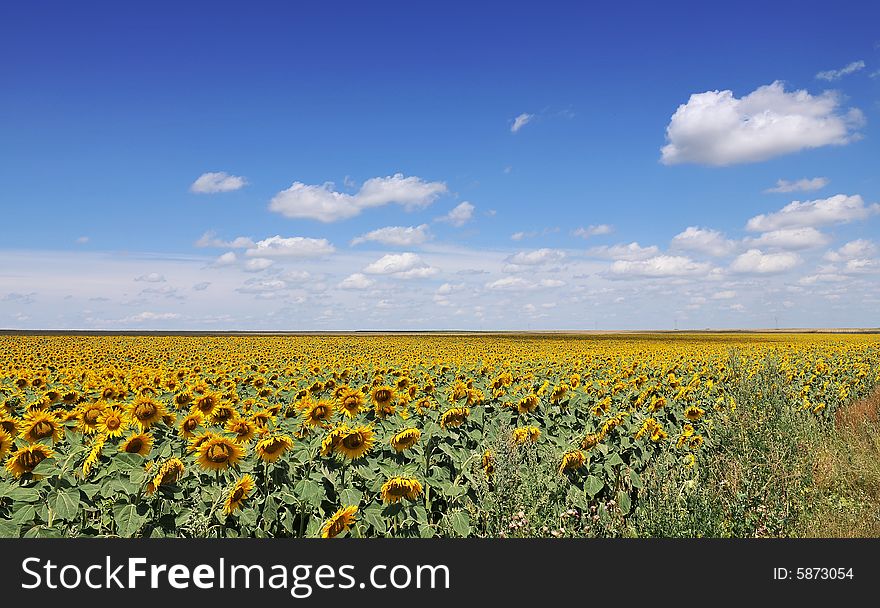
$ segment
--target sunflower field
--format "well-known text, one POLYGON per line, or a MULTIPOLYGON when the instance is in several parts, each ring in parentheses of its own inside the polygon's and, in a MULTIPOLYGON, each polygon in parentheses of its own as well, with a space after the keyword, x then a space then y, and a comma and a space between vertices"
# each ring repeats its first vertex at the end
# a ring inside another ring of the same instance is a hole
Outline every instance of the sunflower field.
POLYGON ((713 444, 715 425, 738 406, 736 388, 773 359, 787 406, 820 421, 833 419, 836 408, 868 394, 880 380, 880 336, 833 334, 464 335, 240 336, 0 335, 0 536, 245 537, 485 536, 494 530, 489 502, 512 483, 511 470, 539 467, 562 515, 626 518, 639 499, 643 471, 661 454, 687 469, 699 466, 700 451, 713 444))

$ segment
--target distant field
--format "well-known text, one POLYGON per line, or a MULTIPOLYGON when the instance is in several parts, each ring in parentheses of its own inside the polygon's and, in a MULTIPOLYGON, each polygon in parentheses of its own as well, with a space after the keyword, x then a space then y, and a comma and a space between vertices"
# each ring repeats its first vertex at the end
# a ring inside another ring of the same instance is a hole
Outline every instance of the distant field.
MULTIPOLYGON (((721 499, 718 489, 746 482, 743 466, 731 478, 726 464, 745 457, 765 468, 779 455, 779 467, 794 466, 813 451, 804 442, 833 437, 841 415, 870 394, 880 378, 880 336, 873 330, 802 331, 455 333, 266 334, 6 332, 0 337, 0 455, 5 466, 0 486, 0 536, 465 536, 788 535, 797 532, 807 509, 791 510, 801 488, 764 480, 721 499), (670 529, 669 513, 703 514, 670 529), (670 489, 670 482, 689 488, 696 506, 672 504, 691 495, 670 489), (772 488, 787 488, 785 499, 776 504, 772 488)), ((785 468, 767 474, 795 475, 785 468)))

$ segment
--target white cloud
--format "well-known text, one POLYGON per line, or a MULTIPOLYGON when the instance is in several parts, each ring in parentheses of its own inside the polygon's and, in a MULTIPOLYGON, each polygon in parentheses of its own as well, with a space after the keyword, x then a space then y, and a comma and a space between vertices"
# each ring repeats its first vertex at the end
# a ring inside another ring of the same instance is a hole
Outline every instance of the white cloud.
POLYGON ((159 321, 166 320, 172 320, 181 318, 181 314, 168 312, 164 313, 158 313, 146 311, 141 313, 124 318, 119 320, 120 323, 135 322, 159 321))
POLYGON ((797 250, 825 246, 830 242, 830 238, 826 235, 812 227, 802 227, 800 228, 787 228, 766 232, 755 238, 745 239, 748 246, 760 248, 765 247, 792 250, 797 250))
POLYGON ((671 248, 677 250, 693 251, 716 257, 723 257, 729 255, 735 251, 737 246, 735 242, 728 239, 719 231, 691 226, 674 237, 671 242, 671 248))
POLYGON ((391 176, 371 178, 364 183, 354 195, 335 191, 333 182, 328 182, 322 185, 308 185, 301 182, 294 182, 291 187, 276 194, 270 202, 269 209, 290 218, 302 218, 313 219, 327 223, 346 219, 359 215, 364 209, 382 206, 392 203, 400 204, 408 210, 427 207, 439 196, 448 190, 443 182, 427 182, 418 177, 405 177, 400 172, 391 176))
POLYGON ((274 264, 273 260, 266 258, 254 258, 246 261, 244 265, 244 270, 248 272, 259 272, 265 270, 274 264))
POLYGON ((249 237, 240 236, 230 241, 225 241, 218 238, 215 232, 211 231, 207 231, 196 241, 195 246, 201 248, 230 248, 234 249, 254 247, 254 241, 249 237))
POLYGON ((429 227, 426 223, 421 225, 412 227, 394 226, 386 227, 371 231, 352 240, 350 244, 355 245, 366 242, 378 242, 386 245, 399 246, 414 246, 423 244, 430 239, 429 227))
POLYGON ((461 290, 466 286, 462 283, 454 284, 448 283, 444 283, 437 289, 435 293, 439 295, 447 295, 461 290))
POLYGON ((507 262, 516 265, 534 266, 561 262, 566 256, 565 252, 557 249, 543 248, 535 250, 519 252, 507 258, 507 262))
POLYGON ((853 62, 842 68, 835 70, 822 71, 816 74, 816 78, 821 80, 832 81, 840 79, 843 76, 857 72, 865 68, 865 62, 862 60, 858 60, 853 62))
POLYGON ((613 232, 613 227, 607 224, 600 224, 598 225, 591 225, 586 228, 580 227, 573 231, 572 235, 587 238, 592 236, 605 235, 613 232))
POLYGON ((519 241, 522 240, 528 236, 530 236, 534 234, 532 233, 528 233, 521 231, 519 232, 513 233, 510 238, 515 241, 519 241))
POLYGON ((204 194, 234 191, 246 186, 247 182, 244 177, 230 175, 224 172, 206 172, 197 178, 190 187, 190 192, 204 194))
POLYGON ((437 218, 437 221, 449 223, 454 226, 459 227, 463 225, 472 219, 475 206, 466 201, 461 203, 451 210, 447 215, 437 218))
POLYGON ((214 265, 217 266, 228 266, 236 263, 237 260, 237 256, 234 252, 230 251, 221 255, 215 260, 214 265))
POLYGON ((338 284, 338 287, 342 289, 355 290, 361 290, 368 289, 376 283, 372 279, 361 273, 354 273, 347 277, 338 284))
POLYGON ((711 265, 707 263, 696 262, 687 257, 681 256, 660 255, 642 260, 629 260, 621 259, 614 262, 611 267, 611 274, 621 276, 651 278, 658 277, 683 277, 705 275, 711 270, 711 265))
POLYGON ((735 298, 737 295, 736 291, 730 290, 726 290, 717 292, 712 295, 712 299, 718 300, 731 299, 735 298))
POLYGON ((880 271, 880 259, 852 259, 847 261, 844 270, 847 273, 863 273, 880 271))
POLYGON ((775 187, 764 190, 765 193, 785 193, 799 191, 812 191, 822 189, 830 183, 829 179, 825 177, 817 177, 815 178, 804 178, 793 181, 782 179, 777 180, 775 187))
POLYGON ((859 239, 847 243, 835 251, 830 251, 825 254, 824 259, 833 262, 841 262, 856 259, 862 259, 871 257, 877 254, 878 250, 877 246, 871 241, 864 239, 859 239))
POLYGON ((587 254, 592 257, 616 260, 625 260, 629 261, 644 260, 656 256, 659 252, 659 248, 655 246, 641 247, 636 241, 628 244, 621 244, 610 246, 604 246, 594 247, 588 250, 587 254))
POLYGON ((401 254, 388 254, 380 258, 363 269, 364 273, 371 274, 388 275, 397 278, 407 279, 418 278, 425 278, 433 275, 437 273, 438 269, 429 266, 417 255, 413 253, 403 253, 401 254))
POLYGON ((501 291, 529 291, 541 288, 556 288, 564 286, 565 282, 554 279, 545 279, 535 282, 519 277, 505 277, 485 284, 486 289, 501 291))
POLYGON ((139 282, 148 282, 152 283, 165 282, 165 277, 161 274, 154 272, 152 272, 147 274, 141 275, 135 278, 134 281, 139 282))
POLYGON ((802 202, 794 201, 783 207, 780 211, 768 214, 761 214, 748 220, 746 228, 751 231, 763 232, 792 227, 813 227, 843 223, 865 219, 871 215, 880 212, 880 205, 876 204, 866 206, 860 195, 848 196, 840 194, 828 198, 802 202))
POLYGON ((335 249, 331 243, 325 239, 319 239, 303 237, 283 237, 276 235, 260 241, 246 251, 246 256, 270 256, 300 258, 312 258, 324 256, 334 253, 335 249))
POLYGON ((758 249, 751 249, 746 252, 738 256, 730 265, 730 270, 737 273, 752 274, 775 274, 787 271, 793 268, 801 262, 800 257, 796 254, 787 252, 775 253, 764 253, 758 249))
POLYGON ((517 132, 534 118, 534 114, 522 113, 515 118, 512 125, 510 129, 513 134, 517 132))
POLYGON ((783 84, 778 81, 761 87, 741 98, 736 98, 731 90, 705 92, 691 95, 687 103, 680 105, 672 117, 666 131, 667 143, 661 150, 663 164, 696 163, 719 166, 760 161, 801 150, 829 145, 845 145, 860 137, 853 131, 864 124, 864 117, 857 108, 841 113, 839 96, 830 90, 814 97, 804 90, 785 92, 783 84))

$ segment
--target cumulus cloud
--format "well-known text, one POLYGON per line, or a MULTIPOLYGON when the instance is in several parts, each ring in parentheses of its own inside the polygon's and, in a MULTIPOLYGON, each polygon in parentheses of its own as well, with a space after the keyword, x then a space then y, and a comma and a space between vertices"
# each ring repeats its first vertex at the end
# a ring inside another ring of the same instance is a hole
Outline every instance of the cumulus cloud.
POLYGON ((335 249, 328 240, 303 237, 283 237, 276 235, 257 242, 254 246, 246 251, 248 257, 259 256, 286 257, 299 258, 312 258, 324 256, 334 253, 335 249))
POLYGON ((824 257, 827 260, 833 262, 842 262, 855 259, 860 259, 869 258, 877 254, 878 250, 877 246, 869 240, 863 239, 858 239, 845 244, 837 250, 827 252, 824 257))
POLYGON ((516 133, 532 120, 534 118, 534 114, 522 113, 513 119, 513 123, 510 129, 512 133, 516 133))
POLYGON ((765 253, 758 249, 751 249, 736 258, 730 265, 730 270, 736 273, 751 274, 778 274, 789 270, 798 265, 801 261, 800 257, 796 254, 788 252, 772 253, 765 253))
POLYGON ((354 273, 347 277, 338 284, 338 287, 342 289, 355 290, 361 290, 368 289, 376 283, 372 279, 361 273, 354 273))
POLYGON ((813 227, 852 222, 865 219, 871 215, 880 212, 880 205, 876 204, 866 206, 860 195, 848 196, 840 194, 828 198, 802 202, 794 201, 783 207, 780 211, 768 214, 761 214, 748 220, 746 228, 751 231, 763 232, 793 227, 813 227))
POLYGON ((408 227, 398 226, 393 226, 381 228, 367 233, 355 238, 351 241, 351 245, 355 245, 367 242, 377 242, 387 245, 409 247, 423 244, 430 239, 429 227, 426 223, 421 225, 408 227))
POLYGON ((723 257, 732 254, 737 248, 736 242, 726 238, 720 231, 692 226, 672 238, 671 248, 677 250, 692 251, 716 257, 723 257))
POLYGON ((313 219, 327 223, 346 219, 357 216, 365 209, 382 206, 392 203, 400 204, 408 210, 427 207, 438 197, 448 190, 443 182, 427 182, 418 177, 405 177, 401 172, 390 176, 372 178, 364 182, 357 194, 351 194, 335 191, 333 182, 328 182, 321 185, 308 185, 301 182, 294 182, 289 188, 278 193, 270 200, 269 209, 290 218, 300 218, 313 219))
POLYGON ((463 225, 472 219, 475 206, 466 201, 461 203, 451 210, 447 215, 437 218, 437 221, 448 223, 454 226, 459 227, 463 225))
POLYGON ((237 261, 237 255, 232 250, 221 255, 215 260, 214 265, 217 266, 229 266, 235 264, 237 261))
POLYGON ((592 236, 605 235, 613 232, 613 227, 607 224, 600 224, 598 225, 591 225, 586 228, 580 227, 573 231, 572 234, 583 238, 588 238, 592 236))
POLYGON ((706 275, 711 269, 711 264, 698 262, 684 256, 659 255, 651 258, 640 260, 629 260, 621 259, 614 262, 611 267, 611 274, 620 277, 641 277, 646 278, 669 277, 684 277, 706 275))
POLYGON ((737 295, 736 291, 732 290, 724 290, 715 293, 712 295, 712 299, 719 300, 732 299, 736 297, 737 295))
POLYGON ((838 93, 828 91, 814 96, 803 90, 786 92, 782 83, 778 81, 761 87, 741 98, 736 98, 731 90, 705 92, 691 95, 687 103, 680 105, 672 117, 666 131, 667 144, 661 149, 661 161, 665 164, 696 163, 719 166, 760 161, 801 150, 831 145, 846 145, 860 136, 854 131, 864 125, 864 115, 857 109, 842 110, 838 93))
POLYGON ((830 237, 812 227, 803 227, 799 228, 787 228, 766 232, 755 238, 746 239, 747 245, 759 248, 764 247, 792 250, 808 249, 827 245, 830 241, 830 237))
POLYGON ((782 179, 777 180, 775 187, 764 190, 765 193, 785 193, 799 191, 812 191, 822 189, 830 183, 829 179, 825 177, 817 177, 815 178, 804 178, 793 181, 782 179))
POLYGON ((427 264, 417 255, 413 253, 404 253, 400 254, 388 254, 375 261, 364 268, 363 272, 368 274, 387 275, 397 278, 407 279, 418 278, 425 278, 433 275, 437 273, 438 269, 432 267, 427 264))
POLYGON ((248 272, 259 272, 265 270, 274 264, 273 260, 266 258, 254 258, 246 261, 244 265, 244 270, 248 272))
POLYGON ((190 187, 190 191, 194 193, 206 194, 233 191, 237 190, 245 186, 248 183, 244 177, 230 175, 225 172, 206 172, 197 178, 190 187))
POLYGON ((507 258, 507 260, 510 264, 531 266, 548 264, 561 262, 566 256, 565 252, 557 249, 542 248, 536 250, 519 252, 507 258))
POLYGON ((249 237, 240 236, 235 238, 230 241, 225 241, 217 237, 216 233, 212 231, 207 231, 196 241, 195 246, 201 248, 230 248, 234 249, 254 247, 254 241, 249 237))
POLYGON ((141 275, 135 278, 134 281, 139 282, 148 282, 152 283, 165 282, 165 277, 161 274, 154 272, 152 272, 147 274, 141 275))
POLYGON ((659 252, 659 248, 655 246, 642 247, 636 241, 628 244, 619 244, 611 246, 604 246, 594 247, 588 250, 587 254, 592 257, 607 259, 632 261, 637 260, 644 260, 656 256, 659 252))
POLYGON ((862 60, 851 62, 851 63, 840 69, 821 71, 816 74, 816 78, 821 80, 832 81, 837 80, 846 75, 852 74, 865 68, 866 63, 862 60))

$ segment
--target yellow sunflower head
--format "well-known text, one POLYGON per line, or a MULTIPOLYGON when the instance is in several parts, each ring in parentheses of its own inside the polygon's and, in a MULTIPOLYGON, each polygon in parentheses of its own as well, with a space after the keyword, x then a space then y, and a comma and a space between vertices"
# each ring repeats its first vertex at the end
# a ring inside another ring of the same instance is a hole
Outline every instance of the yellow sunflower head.
POLYGON ((338 400, 339 406, 345 416, 352 418, 357 415, 364 403, 365 399, 363 393, 359 391, 350 389, 346 387, 337 398, 338 400))
POLYGON ((99 418, 98 423, 98 432, 110 438, 121 436, 129 424, 129 420, 126 414, 120 409, 114 406, 105 409, 99 418))
POLYGON ((10 452, 13 446, 13 438, 4 430, 0 429, 0 462, 5 457, 8 452, 10 452))
POLYGON ((229 422, 237 418, 238 414, 233 406, 227 403, 222 403, 217 405, 211 413, 210 418, 210 422, 215 425, 222 426, 226 425, 229 422))
POLYGON ((161 486, 166 485, 171 485, 177 482, 183 475, 185 471, 185 467, 182 461, 177 458, 171 458, 162 464, 154 477, 149 483, 147 489, 147 493, 152 493, 161 486))
POLYGON ((256 445, 256 452, 259 458, 265 462, 276 462, 293 444, 293 440, 289 435, 271 433, 259 440, 256 445))
POLYGON ((215 435, 207 438, 197 446, 197 462, 203 469, 213 471, 221 471, 237 464, 244 454, 244 449, 237 443, 229 438, 215 435))
POLYGON ((398 502, 405 498, 412 500, 416 499, 422 494, 423 490, 420 483, 417 479, 410 477, 393 477, 385 482, 381 488, 381 497, 384 503, 389 504, 398 502))
POLYGON ((42 440, 50 439, 53 443, 57 442, 61 439, 63 432, 62 424, 54 414, 40 410, 31 410, 23 417, 20 427, 20 437, 29 443, 35 443, 42 440))
POLYGON ((94 402, 79 406, 76 411, 77 429, 80 433, 88 435, 98 433, 99 420, 106 407, 105 403, 99 402, 94 402))
POLYGON ((585 456, 580 450, 566 452, 563 456, 559 470, 562 473, 575 470, 581 468, 585 462, 585 456))
POLYGON ((482 468, 487 478, 491 478, 494 474, 495 468, 495 460, 494 456, 490 450, 486 450, 483 455, 481 461, 482 468))
POLYGON ((467 419, 470 413, 470 409, 466 407, 452 407, 445 411, 440 418, 440 425, 444 428, 461 426, 467 419))
POLYGON ((252 477, 248 474, 245 474, 237 480, 230 490, 225 501, 224 508, 225 515, 229 515, 242 508, 244 504, 250 497, 255 485, 252 477))
POLYGON ((226 424, 226 430, 236 435, 236 440, 240 443, 245 443, 251 440, 254 436, 256 432, 256 425, 250 420, 242 418, 235 418, 226 424))
POLYGON ((705 412, 702 408, 693 405, 686 408, 684 412, 687 419, 693 421, 699 420, 703 416, 705 412))
POLYGON ((374 443, 374 434, 372 428, 368 426, 360 426, 347 430, 341 436, 336 444, 334 449, 346 458, 354 460, 363 456, 371 449, 374 443))
POLYGON ((122 452, 138 454, 145 457, 148 455, 152 447, 152 438, 148 433, 141 432, 128 437, 119 448, 122 452))
POLYGON ((220 397, 218 394, 211 392, 205 392, 194 399, 191 407, 195 410, 198 410, 202 415, 207 417, 211 415, 214 409, 220 402, 220 397))
POLYGON ((324 400, 312 402, 303 413, 305 425, 311 427, 326 426, 329 421, 332 417, 334 413, 334 406, 330 401, 324 400))
POLYGON ((42 461, 53 456, 53 452, 48 446, 36 443, 19 449, 11 453, 6 463, 6 469, 16 477, 19 477, 26 473, 31 473, 37 466, 42 461))
POLYGON ((372 388, 370 392, 371 399, 373 404, 376 409, 377 413, 387 406, 393 405, 396 401, 396 392, 394 388, 389 385, 377 385, 372 388))
POLYGON ((197 411, 193 411, 193 412, 184 417, 178 426, 179 434, 186 439, 192 439, 195 435, 195 431, 203 423, 203 417, 201 413, 197 411))
POLYGON ((537 407, 539 403, 539 399, 537 395, 533 394, 529 394, 520 399, 517 405, 517 409, 519 413, 529 413, 534 411, 537 407))
POLYGON ((321 529, 321 536, 324 538, 334 538, 351 527, 355 521, 355 516, 358 510, 356 506, 345 506, 334 513, 323 525, 321 529))
POLYGON ((163 404, 155 400, 150 396, 141 395, 135 399, 129 407, 129 417, 135 424, 139 425, 142 430, 147 430, 152 426, 160 422, 167 413, 163 404))
POLYGON ((419 440, 421 436, 421 430, 414 428, 410 428, 401 431, 392 436, 390 442, 393 449, 398 452, 402 452, 414 446, 419 440))

